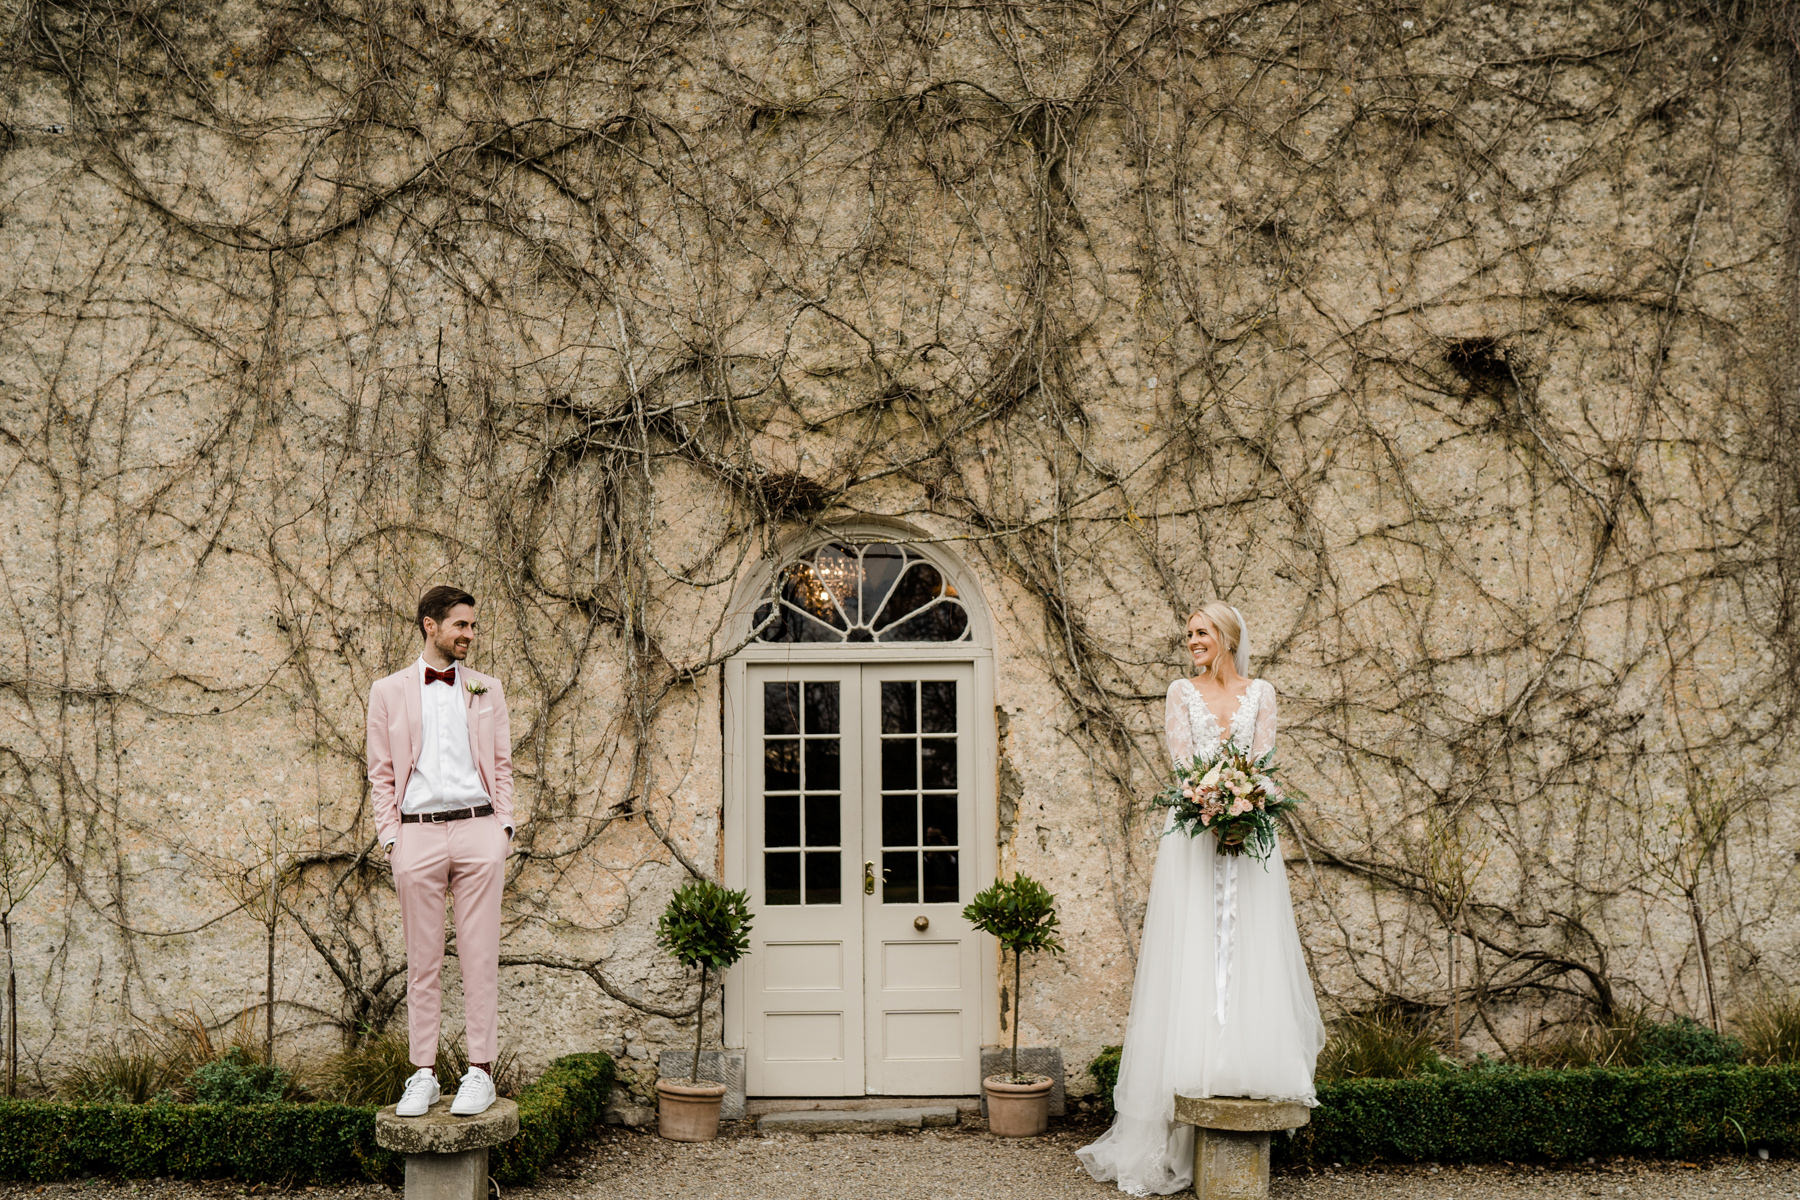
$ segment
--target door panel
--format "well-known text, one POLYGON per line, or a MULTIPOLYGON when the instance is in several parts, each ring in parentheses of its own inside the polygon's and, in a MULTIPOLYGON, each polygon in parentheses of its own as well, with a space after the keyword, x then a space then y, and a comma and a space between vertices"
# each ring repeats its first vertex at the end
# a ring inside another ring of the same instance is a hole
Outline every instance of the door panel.
POLYGON ((861 779, 861 693, 858 667, 825 665, 817 667, 755 667, 748 674, 746 713, 749 755, 749 893, 753 919, 751 952, 744 960, 748 1089, 756 1095, 851 1095, 863 1092, 863 969, 859 799, 853 786, 846 807, 844 783, 861 779))
POLYGON ((865 1081, 868 1094, 951 1095, 979 1090, 979 939, 960 915, 972 892, 974 831, 973 672, 966 664, 864 666, 862 676, 865 862, 879 864, 879 887, 865 899, 865 985, 868 999, 865 1081))

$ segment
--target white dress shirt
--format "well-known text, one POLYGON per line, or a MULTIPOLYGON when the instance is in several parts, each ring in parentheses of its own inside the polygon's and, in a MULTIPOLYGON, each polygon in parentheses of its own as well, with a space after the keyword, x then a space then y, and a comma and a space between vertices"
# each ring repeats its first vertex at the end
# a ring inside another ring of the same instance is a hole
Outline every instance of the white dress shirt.
POLYGON ((421 694, 421 743, 419 759, 408 781, 399 809, 405 815, 469 809, 490 801, 474 762, 469 739, 464 681, 459 663, 452 666, 457 676, 452 684, 426 683, 424 672, 427 665, 422 657, 415 666, 421 694))

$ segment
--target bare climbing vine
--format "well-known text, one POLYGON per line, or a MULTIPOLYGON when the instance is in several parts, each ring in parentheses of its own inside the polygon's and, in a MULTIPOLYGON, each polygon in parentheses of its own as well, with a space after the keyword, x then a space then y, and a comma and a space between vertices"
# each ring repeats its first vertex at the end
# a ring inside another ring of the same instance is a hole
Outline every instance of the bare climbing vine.
POLYGON ((1795 16, 1774 1, 1559 5, 1371 2, 778 3, 16 0, 0 9, 5 55, 0 284, 0 871, 21 974, 21 1056, 41 1081, 97 1024, 218 1002, 270 1014, 280 1037, 386 1028, 402 1000, 404 966, 360 776, 367 686, 412 656, 411 598, 448 579, 482 598, 485 665, 508 681, 524 813, 505 945, 552 1038, 668 1034, 695 1004, 646 932, 673 881, 718 869, 720 668, 748 629, 733 587, 780 544, 874 518, 911 524, 971 561, 999 618, 1004 861, 1043 877, 1079 912, 1087 942, 1037 985, 1116 991, 1066 1043, 1112 1038, 1154 846, 1145 801, 1160 770, 1160 706, 1186 611, 1216 593, 1246 609, 1283 705, 1283 752, 1313 789, 1292 864, 1309 954, 1335 1008, 1397 1003, 1507 1047, 1548 1020, 1652 1006, 1722 1021, 1738 995, 1793 983, 1795 628, 1795 16))

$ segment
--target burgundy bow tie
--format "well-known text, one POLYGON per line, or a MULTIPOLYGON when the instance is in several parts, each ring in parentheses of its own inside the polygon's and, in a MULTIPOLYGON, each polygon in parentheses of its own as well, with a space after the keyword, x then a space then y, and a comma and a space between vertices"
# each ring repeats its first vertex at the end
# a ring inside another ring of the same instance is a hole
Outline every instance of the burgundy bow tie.
POLYGON ((455 667, 439 671, 427 666, 425 672, 425 683, 428 685, 434 682, 442 682, 454 687, 455 683, 455 667))

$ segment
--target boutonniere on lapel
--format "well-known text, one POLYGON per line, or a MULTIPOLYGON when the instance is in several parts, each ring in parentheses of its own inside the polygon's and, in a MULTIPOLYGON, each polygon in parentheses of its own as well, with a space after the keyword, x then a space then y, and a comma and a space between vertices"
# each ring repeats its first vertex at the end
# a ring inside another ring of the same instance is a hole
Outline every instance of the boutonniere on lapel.
POLYGON ((467 690, 471 697, 476 697, 486 694, 488 688, 483 684, 479 682, 471 680, 466 685, 467 690))

